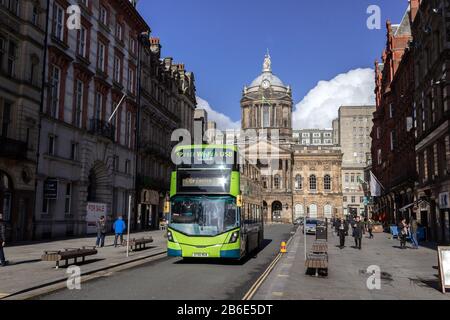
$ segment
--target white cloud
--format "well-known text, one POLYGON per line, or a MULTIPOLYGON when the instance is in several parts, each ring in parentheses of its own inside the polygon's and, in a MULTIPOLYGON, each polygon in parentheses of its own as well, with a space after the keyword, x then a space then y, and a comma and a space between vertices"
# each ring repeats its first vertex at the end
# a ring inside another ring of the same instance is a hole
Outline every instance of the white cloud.
POLYGON ((375 90, 374 70, 368 68, 366 69, 355 69, 337 76, 333 79, 329 81, 320 81, 304 98, 301 102, 297 104, 293 113, 293 126, 295 129, 316 128, 331 128, 332 124, 332 120, 338 118, 338 110, 341 105, 375 105, 375 99, 374 88, 375 90))
POLYGON ((210 106, 209 102, 197 96, 196 98, 197 100, 197 108, 206 110, 208 115, 208 121, 215 121, 217 125, 217 128, 223 131, 229 129, 240 129, 240 121, 234 122, 233 122, 231 118, 221 113, 216 111, 210 106))

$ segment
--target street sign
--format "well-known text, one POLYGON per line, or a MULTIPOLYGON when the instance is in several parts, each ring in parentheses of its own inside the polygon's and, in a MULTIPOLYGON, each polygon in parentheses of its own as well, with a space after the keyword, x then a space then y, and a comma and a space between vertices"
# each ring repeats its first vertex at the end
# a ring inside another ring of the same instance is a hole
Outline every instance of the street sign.
POLYGON ((449 196, 449 192, 445 192, 440 194, 439 195, 439 205, 440 209, 450 209, 449 196))
POLYGON ((242 207, 242 195, 238 195, 236 201, 236 206, 238 207, 242 207))
POLYGON ((365 196, 367 197, 364 197, 364 206, 368 206, 369 204, 369 197, 365 196))
POLYGON ((55 200, 57 200, 58 188, 58 180, 54 178, 49 178, 44 181, 44 199, 55 200))
POLYGON ((169 214, 170 212, 170 203, 169 201, 165 201, 164 206, 164 214, 169 214))
POLYGON ((442 291, 445 295, 446 289, 450 289, 450 247, 438 247, 438 256, 439 266, 441 285, 442 291))

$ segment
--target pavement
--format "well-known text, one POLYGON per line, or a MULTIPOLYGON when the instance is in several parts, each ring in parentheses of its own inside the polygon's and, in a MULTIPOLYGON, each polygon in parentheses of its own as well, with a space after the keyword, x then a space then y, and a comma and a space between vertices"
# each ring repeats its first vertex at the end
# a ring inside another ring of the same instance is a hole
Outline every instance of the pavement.
MULTIPOLYGON (((55 269, 55 262, 45 262, 41 261, 41 257, 45 250, 63 250, 66 248, 80 248, 84 246, 95 246, 96 237, 87 237, 81 238, 57 241, 45 242, 13 246, 4 248, 6 257, 10 264, 5 267, 0 267, 0 298, 7 298, 13 295, 44 287, 57 282, 66 281, 68 277, 67 270, 62 261, 59 269, 55 269)), ((166 251, 166 247, 165 231, 153 231, 149 232, 132 233, 130 237, 133 238, 152 237, 154 241, 146 246, 145 250, 130 252, 129 257, 126 257, 126 246, 114 248, 113 244, 114 240, 114 236, 107 236, 105 240, 105 247, 97 249, 99 254, 93 256, 87 257, 85 263, 78 263, 81 269, 81 275, 85 275, 121 265, 135 262, 161 253, 166 251)))
POLYGON ((67 288, 38 297, 35 299, 50 300, 90 300, 94 299, 107 300, 184 300, 188 301, 199 300, 240 300, 279 253, 281 242, 289 239, 294 226, 278 224, 265 226, 265 238, 263 250, 240 261, 236 261, 209 259, 184 260, 180 258, 167 257, 143 264, 130 269, 113 272, 103 277, 81 283, 81 290, 68 290, 67 288))
MULTIPOLYGON (((338 237, 330 233, 328 237, 329 265, 328 277, 317 277, 306 275, 304 263, 304 236, 299 229, 288 247, 288 252, 282 258, 253 297, 254 300, 394 300, 449 300, 450 296, 442 294, 440 288, 437 250, 433 248, 422 247, 418 250, 410 249, 401 250, 398 239, 391 239, 389 234, 382 233, 375 234, 375 239, 368 239, 366 234, 362 241, 362 251, 353 248, 354 242, 353 237, 347 237, 346 242, 347 247, 341 250, 337 246, 339 242, 338 237), (367 268, 373 265, 379 266, 381 271, 381 289, 369 290, 367 284, 370 274, 367 273, 367 268)), ((315 239, 314 236, 307 236, 307 251, 309 251, 315 239)))

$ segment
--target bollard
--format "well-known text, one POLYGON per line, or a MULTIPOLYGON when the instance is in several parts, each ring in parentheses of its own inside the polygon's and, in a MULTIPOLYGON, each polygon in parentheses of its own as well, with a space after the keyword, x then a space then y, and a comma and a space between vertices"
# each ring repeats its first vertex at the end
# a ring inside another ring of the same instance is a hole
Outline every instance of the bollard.
POLYGON ((280 253, 285 253, 287 252, 286 247, 286 242, 282 242, 281 244, 280 253))

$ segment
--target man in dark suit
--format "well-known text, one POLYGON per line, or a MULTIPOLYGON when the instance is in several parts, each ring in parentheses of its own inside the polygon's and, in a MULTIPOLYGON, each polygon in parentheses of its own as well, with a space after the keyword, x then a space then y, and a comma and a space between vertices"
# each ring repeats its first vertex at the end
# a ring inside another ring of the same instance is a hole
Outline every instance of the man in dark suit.
POLYGON ((340 241, 340 249, 344 248, 345 246, 345 240, 346 236, 348 233, 348 229, 349 227, 347 222, 346 222, 342 217, 338 223, 337 221, 337 228, 338 234, 340 241))
POLYGON ((353 225, 353 236, 355 240, 355 247, 361 250, 361 244, 365 226, 363 220, 362 222, 359 216, 358 217, 357 215, 356 220, 353 225))

